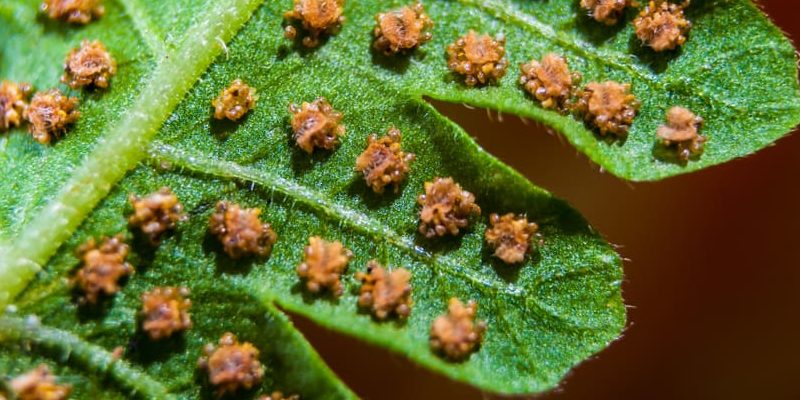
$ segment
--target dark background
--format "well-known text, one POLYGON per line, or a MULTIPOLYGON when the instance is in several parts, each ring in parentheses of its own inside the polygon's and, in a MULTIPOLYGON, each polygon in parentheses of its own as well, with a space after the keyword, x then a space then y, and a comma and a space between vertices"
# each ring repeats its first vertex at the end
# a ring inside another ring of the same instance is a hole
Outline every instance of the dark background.
MULTIPOLYGON (((574 369, 557 390, 540 397, 545 400, 600 399, 800 399, 800 201, 800 133, 790 135, 754 155, 702 171, 654 183, 629 183, 605 174, 561 138, 534 124, 526 125, 516 117, 506 115, 502 123, 494 113, 437 103, 436 107, 467 129, 487 150, 520 171, 534 183, 569 201, 611 242, 617 244, 625 262, 624 296, 629 307, 629 324, 624 336, 603 352, 574 369)), ((367 399, 478 399, 494 397, 422 370, 403 358, 328 331, 296 316, 295 321, 334 370, 360 395, 367 399)), ((800 3, 795 0, 763 0, 763 8, 790 37, 800 38, 800 3)))

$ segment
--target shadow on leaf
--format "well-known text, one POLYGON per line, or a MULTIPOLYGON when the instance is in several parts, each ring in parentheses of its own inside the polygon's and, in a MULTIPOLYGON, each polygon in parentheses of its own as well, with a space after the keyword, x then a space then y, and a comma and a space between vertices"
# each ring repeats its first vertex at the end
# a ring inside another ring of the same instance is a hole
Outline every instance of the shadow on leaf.
POLYGON ((599 46, 615 37, 627 26, 628 22, 633 19, 636 14, 638 14, 638 10, 632 8, 628 8, 624 16, 616 24, 609 26, 595 20, 589 15, 588 11, 582 8, 578 0, 573 3, 573 9, 577 17, 575 23, 577 30, 584 39, 596 46, 599 46))
POLYGON ((636 35, 632 35, 629 41, 628 47, 628 51, 649 67, 652 72, 659 74, 664 73, 669 66, 670 62, 678 58, 682 53, 682 47, 679 47, 674 50, 669 51, 657 52, 642 42, 636 35))
POLYGON ((371 46, 370 48, 372 63, 396 74, 401 75, 405 73, 410 65, 410 61, 414 54, 409 54, 387 55, 371 46))
POLYGON ((251 256, 238 259, 234 259, 228 256, 218 238, 209 232, 206 232, 203 238, 202 246, 204 253, 214 260, 217 275, 239 275, 243 276, 249 274, 254 267, 262 261, 260 258, 251 256))
POLYGON ((252 113, 253 112, 249 112, 237 121, 232 121, 226 118, 218 119, 210 116, 210 129, 213 136, 221 141, 225 141, 242 125, 246 122, 252 113))
POLYGON ((388 207, 393 203, 399 199, 405 185, 401 185, 396 193, 391 186, 386 188, 383 194, 376 193, 367 185, 360 174, 356 174, 347 186, 347 193, 352 196, 358 196, 369 209, 374 210, 388 207))
POLYGON ((170 337, 159 340, 153 340, 140 328, 142 324, 138 323, 139 328, 135 334, 128 343, 126 351, 126 357, 132 361, 147 366, 153 363, 167 361, 176 354, 186 353, 186 341, 183 333, 177 332, 170 337))
MULTIPOLYGON (((300 294, 305 304, 311 304, 317 301, 324 301, 337 306, 340 302, 339 297, 335 296, 330 290, 324 289, 317 293, 310 292, 306 287, 304 280, 300 280, 291 287, 291 294, 295 295, 300 294)), ((342 282, 343 286, 344 282, 342 282)))

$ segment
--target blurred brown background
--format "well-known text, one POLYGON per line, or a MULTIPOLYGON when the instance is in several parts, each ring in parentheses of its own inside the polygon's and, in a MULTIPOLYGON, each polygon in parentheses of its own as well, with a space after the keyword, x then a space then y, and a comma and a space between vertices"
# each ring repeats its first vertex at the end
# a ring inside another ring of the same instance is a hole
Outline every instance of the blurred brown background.
MULTIPOLYGON (((533 182, 569 201, 611 242, 620 245, 620 253, 626 257, 624 295, 629 308, 629 327, 622 338, 596 357, 577 367, 556 391, 540 397, 546 400, 596 399, 800 399, 800 175, 800 134, 795 133, 753 156, 696 173, 656 183, 630 184, 605 174, 558 137, 537 126, 523 124, 518 118, 506 116, 504 123, 480 110, 468 110, 460 106, 436 104, 438 108, 472 133, 486 149, 524 174, 533 182)), ((327 331, 299 318, 294 319, 332 368, 360 395, 367 399, 479 399, 492 397, 422 370, 402 358, 327 331)), ((800 38, 800 2, 793 0, 762 0, 763 9, 793 38, 800 38)))

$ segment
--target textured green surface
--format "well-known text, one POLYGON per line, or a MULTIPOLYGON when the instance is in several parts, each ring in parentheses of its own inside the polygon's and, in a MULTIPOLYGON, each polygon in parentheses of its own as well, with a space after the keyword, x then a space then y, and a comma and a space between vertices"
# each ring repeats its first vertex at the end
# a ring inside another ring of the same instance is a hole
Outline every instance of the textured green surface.
POLYGON ((481 150, 464 132, 422 101, 422 96, 488 107, 537 119, 562 131, 577 147, 612 172, 631 179, 655 179, 745 155, 773 141, 797 122, 799 108, 793 49, 748 1, 696 2, 688 14, 697 25, 683 53, 656 57, 636 47, 629 28, 601 28, 579 15, 573 1, 437 1, 426 4, 436 24, 434 39, 410 58, 388 61, 369 51, 374 13, 402 4, 390 1, 351 2, 346 9, 348 21, 341 33, 312 51, 290 47, 282 38, 281 16, 291 2, 246 0, 208 1, 107 1, 107 16, 85 27, 64 26, 36 16, 37 1, 17 0, 0 3, 0 77, 34 83, 39 89, 58 85, 62 57, 83 38, 101 39, 118 59, 119 71, 107 93, 72 92, 81 98, 82 118, 66 138, 51 146, 39 146, 20 128, 0 138, 0 304, 15 303, 19 318, 35 313, 45 328, 33 331, 20 330, 18 316, 0 320, 1 366, 14 373, 44 357, 60 363, 79 389, 89 394, 107 384, 124 394, 162 389, 190 399, 208 394, 194 368, 200 347, 229 329, 264 349, 269 372, 263 389, 282 388, 313 398, 350 396, 273 305, 307 316, 323 325, 397 351, 431 369, 494 392, 535 393, 554 387, 570 368, 616 339, 625 323, 620 258, 576 212, 481 150), (469 28, 506 33, 512 65, 553 50, 566 54, 587 79, 631 81, 645 104, 626 144, 603 143, 576 121, 541 109, 517 87, 513 69, 496 88, 468 89, 445 69, 443 47, 469 28), (132 262, 139 268, 122 291, 101 309, 88 312, 76 309, 67 279, 78 263, 72 252, 89 237, 126 232, 127 194, 150 192, 167 184, 180 196, 191 217, 156 249, 134 242, 132 262), (460 238, 432 242, 416 235, 416 197, 427 179, 450 175, 476 195, 485 215, 460 238), (224 199, 261 208, 278 233, 279 240, 269 259, 234 262, 225 256, 205 228, 215 202, 224 199), (414 309, 407 323, 376 323, 355 308, 357 283, 352 275, 372 258, 413 271, 414 309), (139 294, 155 285, 180 285, 192 287, 196 327, 182 340, 155 348, 135 330, 139 294), (446 363, 428 351, 428 328, 451 296, 477 300, 490 329, 480 350, 464 363, 446 363), (408 181, 399 194, 374 195, 352 169, 369 133, 382 133, 392 124, 404 133, 404 148, 418 155, 408 181), (311 234, 341 240, 356 254, 344 279, 345 294, 337 300, 305 294, 293 271, 311 234), (326 96, 344 115, 348 133, 337 150, 311 157, 291 146, 287 104, 326 96), (685 167, 653 160, 653 132, 671 104, 689 105, 705 118, 710 141, 704 158, 685 167), (546 245, 520 268, 508 268, 491 258, 481 239, 489 212, 524 212, 541 225, 546 245), (210 100, 234 78, 243 78, 260 92, 259 107, 238 124, 212 122, 210 100), (116 346, 128 347, 124 363, 110 370, 102 365, 116 346), (42 344, 18 358, 16 348, 32 340, 42 344), (81 351, 65 348, 59 337, 74 341, 81 351), (137 382, 137 374, 148 374, 155 383, 137 382))

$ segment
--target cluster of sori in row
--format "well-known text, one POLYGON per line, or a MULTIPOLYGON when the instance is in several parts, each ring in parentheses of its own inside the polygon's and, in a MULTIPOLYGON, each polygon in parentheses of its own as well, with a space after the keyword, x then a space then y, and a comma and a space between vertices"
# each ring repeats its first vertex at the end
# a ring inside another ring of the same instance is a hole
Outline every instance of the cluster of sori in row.
MULTIPOLYGON (((31 84, 11 82, 4 80, 0 84, 0 132, 19 126, 26 120, 29 124, 28 130, 35 140, 43 144, 48 144, 64 135, 70 126, 78 120, 81 112, 77 111, 79 99, 64 94, 58 89, 52 89, 35 93, 30 100, 32 89, 31 84)), ((89 88, 94 90, 108 88, 111 78, 116 72, 117 64, 100 41, 83 41, 79 48, 72 49, 67 56, 61 81, 73 89, 89 88)))
MULTIPOLYGON (((78 303, 91 308, 104 297, 111 296, 121 290, 122 280, 134 273, 134 267, 126 261, 130 250, 123 233, 97 241, 91 238, 76 250, 81 264, 70 280, 80 295, 78 303)), ((261 221, 259 208, 244 208, 234 203, 220 200, 208 221, 208 232, 217 237, 226 256, 232 259, 269 256, 279 237, 270 224, 261 221)), ((262 381, 264 370, 259 360, 259 350, 249 342, 239 342, 233 333, 225 332, 217 346, 207 345, 197 365, 208 373, 208 379, 220 395, 235 393, 243 389, 251 389, 262 381)), ((459 234, 480 211, 473 194, 463 189, 450 178, 438 178, 425 184, 425 193, 417 197, 421 206, 419 232, 429 238, 459 234)), ((372 259, 363 271, 355 274, 360 283, 358 305, 379 321, 394 318, 404 319, 410 316, 412 304, 411 272, 404 268, 388 269, 372 259)), ((433 351, 450 361, 463 361, 479 347, 486 329, 484 321, 476 321, 477 303, 451 298, 446 313, 436 318, 431 324, 429 345, 433 351)), ((334 296, 341 296, 344 291, 341 278, 354 254, 341 243, 312 235, 303 253, 303 260, 296 268, 297 275, 305 284, 305 290, 314 294, 325 291, 334 296)), ((189 289, 185 287, 157 287, 141 295, 140 325, 151 341, 163 340, 191 328, 189 289)), ((168 187, 145 196, 130 195, 132 211, 127 222, 154 246, 158 246, 165 235, 188 218, 178 198, 168 187)), ((382 140, 370 136, 368 148, 358 157, 357 166, 362 171, 366 184, 380 194, 389 183, 396 188, 406 178, 411 158, 399 148, 399 131, 393 129, 382 140)), ((531 248, 538 227, 524 216, 492 214, 485 238, 497 257, 509 264, 521 263, 531 248)), ((333 143, 344 127, 327 119, 335 113, 323 99, 314 103, 291 108, 297 111, 292 121, 298 146, 302 146, 304 135, 335 140, 331 141, 309 139, 309 151, 333 143)), ((42 367, 14 379, 10 385, 20 399, 40 399, 37 393, 68 394, 67 387, 56 384, 46 367, 42 367)), ((223 104, 222 115, 230 115, 231 107, 240 107, 243 103, 226 101, 227 88, 213 103, 223 104)))
MULTIPOLYGON (((76 250, 81 265, 69 281, 79 293, 78 304, 87 307, 95 306, 102 298, 114 295, 121 289, 123 279, 133 274, 135 268, 126 260, 130 250, 123 233, 97 241, 92 237, 76 250)), ((220 200, 208 221, 208 232, 217 237, 226 256, 232 259, 269 256, 279 237, 270 224, 261 220, 259 208, 244 208, 234 203, 220 200)), ((438 178, 425 184, 425 192, 416 199, 421 206, 419 232, 429 238, 458 234, 469 225, 472 216, 480 214, 474 195, 449 178, 438 178)), ((199 367, 207 371, 209 382, 216 387, 219 394, 230 394, 253 387, 262 381, 264 370, 258 359, 260 351, 248 342, 239 343, 233 333, 226 332, 216 346, 208 345, 198 363, 199 367)), ((361 282, 357 304, 379 321, 394 318, 404 319, 410 316, 412 304, 411 272, 404 268, 388 269, 373 260, 354 276, 361 282)), ((487 324, 476 320, 477 304, 451 298, 446 313, 433 320, 430 330, 430 348, 447 360, 462 361, 479 348, 487 324)), ((334 296, 341 296, 344 291, 341 278, 354 254, 341 243, 312 235, 303 253, 303 260, 295 270, 308 292, 316 294, 325 291, 334 296)), ((154 341, 162 340, 191 328, 189 289, 185 287, 157 287, 141 295, 140 328, 154 341)), ((356 160, 356 169, 361 172, 367 185, 376 193, 383 193, 386 186, 391 185, 396 189, 407 177, 413 155, 404 153, 400 147, 400 132, 394 128, 383 138, 369 137, 367 149, 356 160)), ((176 194, 166 187, 145 196, 130 195, 132 212, 128 219, 129 225, 143 235, 151 245, 158 246, 166 234, 188 218, 176 194)), ((297 145, 311 153, 317 148, 334 148, 345 128, 337 122, 342 117, 323 98, 314 102, 290 107, 294 112, 292 121, 297 145)), ((509 213, 503 216, 492 214, 484 237, 498 258, 509 264, 521 263, 530 251, 539 226, 524 217, 509 213)), ((14 379, 10 386, 20 399, 39 399, 42 393, 49 393, 53 399, 65 398, 68 388, 57 384, 45 366, 41 367, 14 379)), ((231 95, 231 91, 255 93, 244 84, 238 81, 235 88, 227 88, 213 102, 222 118, 245 114, 256 101, 240 101, 242 97, 231 95)))
MULTIPOLYGON (((565 57, 551 54, 521 65, 520 84, 547 109, 579 114, 603 135, 625 136, 640 106, 627 85, 614 82, 592 82, 579 89, 581 74, 570 71, 565 57)), ((66 96, 56 89, 36 93, 30 101, 31 85, 3 81, 0 87, 0 130, 7 130, 27 120, 32 137, 44 144, 61 137, 78 117, 78 99, 66 96)), ((81 293, 80 303, 91 305, 119 291, 121 279, 132 274, 134 269, 126 260, 129 250, 122 234, 96 241, 91 239, 77 250, 83 264, 71 280, 81 293)), ((425 193, 417 197, 421 207, 419 232, 428 238, 459 234, 480 211, 473 195, 450 178, 437 178, 425 184, 425 193)), ((221 200, 209 221, 209 232, 218 237, 226 254, 232 258, 268 256, 278 237, 272 227, 260 220, 260 211, 221 200)), ((225 332, 217 346, 209 345, 198 363, 221 394, 252 388, 262 380, 263 372, 258 349, 248 342, 239 343, 234 334, 225 332)), ((505 75, 508 63, 505 57, 505 39, 501 36, 494 38, 471 31, 447 47, 448 67, 470 86, 493 84, 505 75)), ((373 260, 355 277, 362 282, 358 303, 378 320, 409 317, 411 310, 411 273, 403 268, 388 269, 373 260)), ((452 298, 447 313, 432 321, 429 343, 433 351, 452 361, 464 360, 480 346, 487 324, 476 320, 477 304, 452 298)), ((356 159, 355 168, 374 192, 382 194, 388 185, 396 191, 407 176, 415 155, 402 151, 400 130, 391 127, 385 137, 369 136, 365 151, 356 159)), ((420 3, 376 15, 374 47, 388 56, 410 52, 431 39, 433 23, 420 3)), ((334 150, 346 128, 340 123, 343 117, 324 97, 289 107, 296 146, 309 154, 316 149, 334 150)), ((151 340, 160 340, 191 328, 189 290, 184 287, 157 287, 142 295, 141 323, 151 340)), ((338 241, 330 242, 313 235, 304 251, 304 260, 295 270, 309 292, 316 293, 326 290, 337 297, 343 293, 341 278, 353 254, 338 241)), ((302 44, 316 48, 324 35, 335 34, 343 24, 344 0, 294 0, 294 7, 286 13, 285 37, 295 39, 303 30, 302 44)), ((661 1, 649 3, 634 22, 637 35, 655 51, 671 50, 684 43, 690 24, 682 14, 689 2, 679 5, 661 1)), ((62 82, 73 88, 106 89, 117 68, 114 60, 100 41, 86 41, 67 55, 62 82)), ((168 187, 144 197, 130 196, 134 212, 128 221, 157 245, 164 234, 186 218, 179 200, 168 187)), ((497 257, 510 265, 523 262, 539 227, 524 216, 491 214, 485 238, 497 257)), ((682 160, 701 153, 706 139, 697 132, 703 120, 683 107, 672 107, 667 114, 667 125, 659 127, 657 135, 665 145, 673 146, 682 160)), ((68 387, 57 384, 45 365, 14 379, 9 386, 20 399, 67 398, 68 387)), ((256 90, 237 78, 212 103, 215 118, 237 121, 257 104, 256 90)), ((99 0, 74 1, 46 0, 41 9, 52 18, 83 24, 105 13, 99 0)), ((580 4, 599 22, 615 24, 630 0, 581 0, 580 4)), ((278 392, 264 398, 278 399, 284 396, 278 392)))
MULTIPOLYGON (((519 83, 546 109, 554 109, 562 113, 574 113, 596 129, 601 136, 626 137, 640 106, 629 85, 613 81, 591 82, 580 89, 581 75, 570 71, 565 57, 552 53, 520 65, 519 83)), ((505 56, 505 38, 502 34, 495 37, 470 31, 447 47, 447 66, 453 73, 463 76, 465 84, 470 87, 497 83, 505 74, 509 63, 505 56)), ((380 13, 376 17, 373 47, 387 56, 408 54, 432 38, 433 22, 420 2, 394 10, 380 13)), ((636 34, 645 45, 658 52, 673 50, 685 43, 691 24, 684 16, 684 9, 689 6, 689 0, 681 4, 670 3, 665 0, 649 1, 633 23, 636 34)), ((322 36, 338 33, 344 21, 344 0, 294 0, 294 7, 283 16, 289 21, 285 28, 285 36, 293 40, 297 38, 299 28, 306 32, 301 42, 308 47, 318 47, 322 36)), ((661 144, 673 150, 681 162, 701 155, 707 138, 699 133, 703 120, 684 107, 676 106, 669 109, 666 116, 667 124, 657 128, 656 135, 661 144)), ((616 24, 626 8, 635 4, 633 0, 581 0, 579 5, 595 19, 607 25, 616 24)))
MULTIPOLYGON (((72 385, 57 382, 57 377, 51 373, 49 367, 45 364, 41 364, 33 369, 15 377, 6 385, 9 389, 9 393, 4 394, 0 391, 0 400, 65 400, 69 398, 72 391, 72 385)), ((238 379, 249 382, 251 386, 261 381, 262 368, 257 359, 259 351, 250 344, 245 342, 240 344, 234 335, 228 333, 220 339, 218 350, 210 345, 206 350, 211 351, 212 355, 200 361, 209 366, 214 365, 218 368, 222 367, 224 362, 236 361, 250 365, 250 371, 238 371, 238 379)), ((256 400, 301 400, 299 395, 287 395, 280 391, 275 391, 270 394, 260 395, 256 400)), ((224 392, 230 389, 238 390, 239 384, 233 385, 229 384, 219 388, 223 391, 218 392, 220 396, 236 392, 224 392)), ((228 374, 234 372, 228 370, 228 374)))
MULTIPOLYGON (((76 251, 82 264, 70 281, 80 293, 79 304, 90 307, 121 290, 121 281, 134 272, 134 267, 126 261, 130 249, 122 233, 98 240, 90 239, 76 251)), ((29 120, 31 132, 44 143, 61 136, 77 117, 77 99, 65 97, 55 90, 36 95, 29 105, 25 100, 30 91, 28 86, 4 82, 2 94, 14 100, 4 104, 3 122, 8 126, 19 126, 21 117, 29 120)), ((222 200, 209 220, 209 232, 218 238, 227 256, 233 259, 269 256, 278 236, 270 225, 261 221, 259 208, 248 209, 222 200)), ((437 178, 425 184, 425 193, 417 198, 421 206, 419 232, 429 238, 459 234, 481 210, 474 197, 451 178, 437 178)), ((259 350, 247 342, 239 343, 234 333, 226 332, 216 346, 208 345, 197 365, 208 372, 208 378, 221 395, 251 388, 261 382, 265 370, 259 362, 259 350)), ((373 260, 355 277, 362 282, 357 305, 370 311, 375 319, 406 318, 411 314, 411 272, 404 268, 388 269, 373 260)), ((433 351, 450 361, 463 361, 480 346, 487 324, 476 320, 477 303, 451 298, 447 312, 433 321, 430 330, 430 345, 433 351)), ((354 163, 373 192, 382 194, 389 185, 396 191, 406 179, 415 156, 402 150, 400 130, 391 127, 384 137, 369 136, 367 147, 354 163)), ((191 328, 189 289, 185 287, 157 287, 141 295, 141 329, 155 342, 191 328)), ((344 132, 343 117, 324 97, 289 107, 294 140, 298 148, 310 154, 316 149, 333 150, 344 132)), ((353 254, 340 243, 313 236, 304 251, 304 260, 295 270, 311 294, 326 291, 337 297, 343 293, 341 278, 353 254)), ((143 197, 131 195, 130 200, 133 210, 128 222, 157 246, 162 236, 187 218, 178 198, 169 188, 162 189, 143 197)), ((484 237, 498 258, 509 264, 520 264, 530 251, 538 226, 523 215, 492 214, 484 237)), ((62 80, 73 88, 106 88, 116 69, 114 61, 100 42, 85 42, 68 55, 62 80)), ((11 380, 10 388, 20 399, 67 398, 69 388, 58 384, 45 365, 11 380)), ((217 119, 239 120, 255 106, 258 98, 255 90, 237 78, 211 102, 217 119)), ((91 13, 55 13, 53 1, 45 9, 51 16, 84 23, 103 13, 97 9, 91 13)), ((279 399, 282 395, 277 392, 264 398, 279 399)))
MULTIPOLYGON (((619 138, 626 137, 640 106, 629 84, 612 81, 591 82, 580 88, 581 74, 570 71, 566 57, 551 53, 521 65, 519 82, 544 108, 577 115, 604 137, 619 138)), ((26 119, 31 123, 29 130, 38 141, 47 143, 63 134, 68 126, 78 118, 77 99, 66 97, 56 90, 38 93, 28 105, 29 85, 3 82, 0 92, 0 130, 6 130, 26 119)), ((505 75, 508 64, 505 54, 505 38, 501 35, 494 38, 471 31, 446 48, 448 69, 464 77, 465 85, 472 86, 496 83, 505 75)), ((376 20, 374 47, 388 56, 409 53, 432 38, 433 22, 420 2, 409 6, 378 14, 376 20)), ((659 0, 649 2, 633 22, 637 36, 655 52, 673 50, 684 44, 691 24, 683 15, 689 1, 679 4, 659 0)), ((307 47, 317 47, 322 37, 338 32, 344 21, 344 0, 294 0, 294 7, 284 15, 287 21, 285 36, 294 40, 301 29, 305 34, 301 41, 307 47)), ((685 107, 673 106, 666 112, 666 123, 656 130, 657 140, 683 162, 702 155, 707 137, 698 133, 704 120, 685 107)), ((100 42, 83 42, 81 49, 72 51, 65 65, 64 82, 75 88, 89 85, 103 89, 115 71, 115 64, 100 42)), ((61 0, 46 0, 42 8, 50 17, 76 23, 86 23, 104 13, 99 0, 77 2, 61 0)), ((625 9, 635 4, 630 0, 581 0, 580 4, 594 19, 607 25, 617 24, 625 9)), ((242 111, 233 109, 228 117, 234 117, 242 111)))

